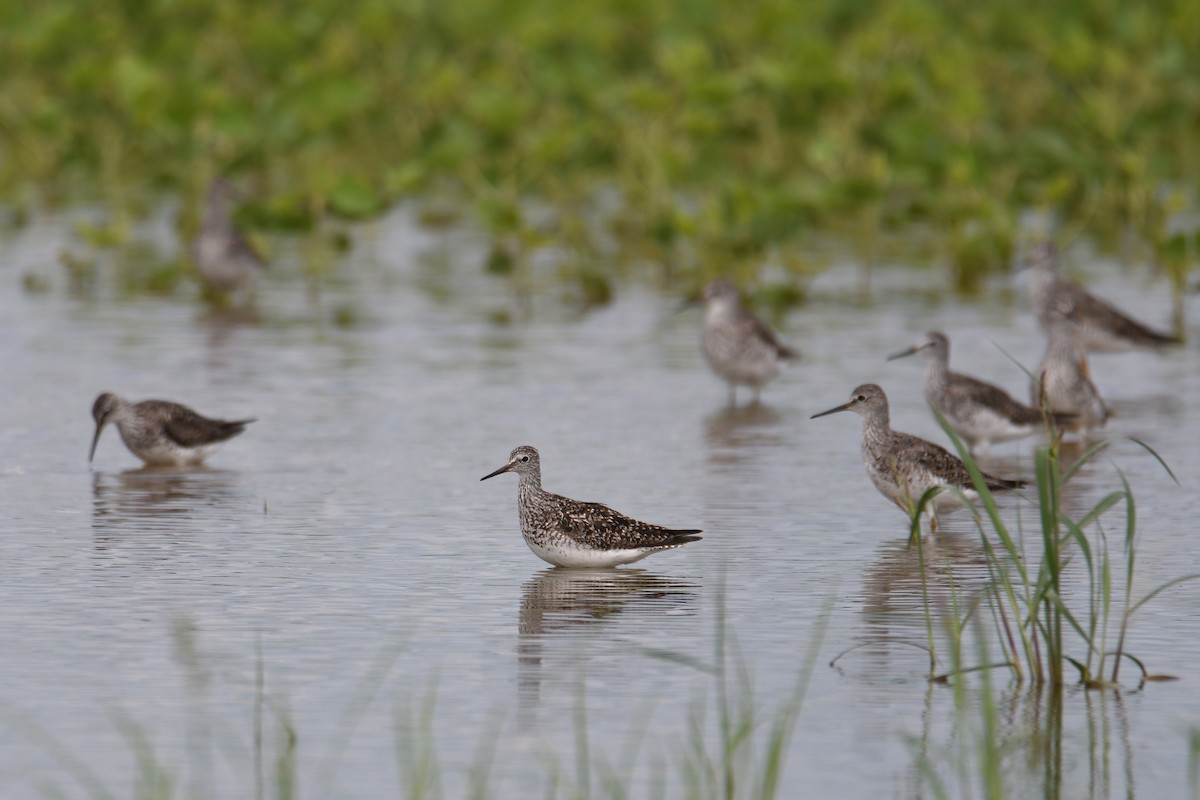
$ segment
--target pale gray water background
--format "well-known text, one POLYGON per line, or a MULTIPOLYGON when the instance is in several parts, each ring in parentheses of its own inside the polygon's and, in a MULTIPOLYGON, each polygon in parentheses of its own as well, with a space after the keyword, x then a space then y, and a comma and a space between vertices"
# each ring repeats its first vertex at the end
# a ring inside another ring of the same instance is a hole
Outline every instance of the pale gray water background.
MULTIPOLYGON (((928 755, 958 797, 974 787, 955 783, 966 723, 957 721, 952 690, 925 682, 925 654, 898 642, 924 642, 919 585, 902 515, 871 488, 858 457, 859 420, 850 414, 809 421, 867 380, 890 392, 895 427, 945 442, 921 399, 922 364, 883 360, 935 325, 952 336, 952 366, 1026 394, 1024 377, 995 344, 1032 368, 1043 347, 1021 292, 999 279, 976 299, 953 298, 937 287, 938 272, 879 271, 864 302, 855 267, 840 265, 812 283, 809 302, 783 320, 782 334, 805 358, 767 390, 763 407, 733 412, 697 350, 699 311, 676 314, 679 297, 636 280, 618 284, 612 305, 585 313, 571 308, 550 267, 532 269, 528 302, 514 296, 509 280, 484 275, 480 245, 467 233, 421 231, 403 210, 355 231, 356 245, 317 294, 301 276, 302 249, 281 247, 259 293, 260 321, 231 325, 186 298, 72 297, 55 254, 72 244, 70 217, 41 219, 0 242, 0 797, 100 796, 71 764, 80 763, 117 797, 132 797, 137 766, 120 720, 133 720, 174 777, 180 797, 253 797, 256 646, 265 669, 267 770, 279 748, 277 717, 287 715, 297 732, 300 797, 377 797, 402 795, 396 725, 433 701, 433 742, 447 796, 461 796, 480 741, 497 742, 490 796, 532 797, 556 770, 563 788, 575 780, 575 718, 585 708, 592 757, 631 777, 635 796, 655 796, 657 774, 678 797, 690 713, 715 697, 713 678, 690 664, 711 664, 720 615, 747 664, 763 726, 795 683, 822 611, 831 613, 785 770, 783 797, 918 796, 918 752, 928 755), (705 529, 705 540, 608 574, 551 571, 520 540, 513 475, 478 482, 524 442, 541 448, 546 488, 659 523, 705 529), (88 469, 92 400, 99 391, 180 400, 211 416, 259 418, 198 472, 144 474, 110 429, 88 469), (51 279, 48 293, 23 292, 20 276, 33 269, 51 279), (876 644, 828 663, 847 647, 876 644)), ((1187 736, 1200 720, 1200 585, 1184 584, 1161 595, 1136 618, 1127 648, 1176 681, 1139 689, 1129 664, 1123 693, 1065 693, 1062 797, 1180 797, 1189 791, 1187 736)), ((1141 540, 1136 593, 1199 568, 1200 362, 1195 343, 1164 355, 1095 356, 1094 378, 1118 414, 1108 433, 1139 436, 1159 451, 1183 484, 1177 488, 1147 452, 1124 442, 1082 476, 1074 495, 1081 507, 1119 486, 1114 463, 1136 490, 1141 540)), ((1166 321, 1166 287, 1091 261, 1083 265, 1099 291, 1150 322, 1166 321)), ((984 561, 969 515, 959 514, 936 545, 965 587, 980 585, 984 561)), ((1003 691, 1006 728, 1046 714, 1025 689, 1003 691)), ((994 470, 1031 472, 1032 441, 995 448, 994 470)), ((1031 506, 1008 500, 1007 518, 1035 524, 1031 506)), ((1031 773, 1028 792, 1042 792, 1035 758, 1013 757, 1031 773)), ((1107 525, 1116 541, 1124 521, 1119 510, 1107 525)))

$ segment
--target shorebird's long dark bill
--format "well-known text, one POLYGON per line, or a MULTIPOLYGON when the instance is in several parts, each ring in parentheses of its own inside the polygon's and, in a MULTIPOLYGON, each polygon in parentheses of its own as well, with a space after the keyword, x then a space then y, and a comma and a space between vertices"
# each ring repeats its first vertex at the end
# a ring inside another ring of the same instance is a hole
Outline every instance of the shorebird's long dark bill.
POLYGON ((486 480, 511 470, 515 465, 516 461, 510 461, 508 464, 492 472, 480 479, 480 481, 486 480))
POLYGON ((887 356, 886 360, 890 361, 913 355, 925 348, 926 344, 922 343, 887 356))
POLYGON ((97 424, 94 436, 89 453, 89 459, 88 457, 89 465, 93 460, 95 451, 104 426, 101 424, 97 424))
POLYGON ((847 403, 813 415, 809 419, 814 419, 839 412, 845 411, 849 409, 851 403, 847 403))

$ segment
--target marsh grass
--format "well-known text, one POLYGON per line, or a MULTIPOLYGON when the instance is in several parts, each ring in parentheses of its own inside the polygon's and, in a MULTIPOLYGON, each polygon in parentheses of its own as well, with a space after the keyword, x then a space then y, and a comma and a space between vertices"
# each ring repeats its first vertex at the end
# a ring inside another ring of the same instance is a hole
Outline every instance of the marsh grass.
MULTIPOLYGON (((585 676, 579 676, 573 712, 572 739, 563 751, 539 746, 534 757, 544 773, 544 798, 578 800, 676 796, 717 800, 771 800, 781 795, 790 744, 830 615, 832 598, 820 614, 807 645, 798 644, 799 664, 794 682, 780 697, 757 694, 751 674, 726 620, 723 592, 718 603, 712 663, 655 647, 640 650, 641 656, 710 675, 713 683, 693 699, 684 740, 673 744, 652 737, 653 701, 642 703, 614 760, 593 740, 585 676)), ((320 756, 297 726, 287 696, 273 689, 260 642, 256 640, 249 745, 210 714, 205 697, 217 678, 190 622, 179 618, 172 627, 175 660, 182 670, 190 708, 185 726, 186 762, 182 767, 163 757, 163 745, 145 725, 118 708, 108 715, 134 763, 129 791, 108 787, 86 761, 32 717, 8 706, 0 706, 0 721, 19 733, 55 765, 68 785, 43 782, 40 788, 45 797, 81 795, 96 800, 131 797, 143 800, 204 799, 217 793, 217 752, 243 783, 246 797, 275 800, 336 796, 339 764, 364 716, 376 703, 408 639, 399 635, 382 647, 359 679, 320 756)), ((451 786, 462 787, 464 797, 480 800, 497 796, 505 777, 502 760, 526 751, 509 743, 505 715, 497 712, 482 726, 467 766, 449 767, 437 750, 439 683, 434 673, 416 690, 401 689, 391 698, 394 763, 401 797, 411 800, 441 800, 451 786)))
POLYGON ((1188 773, 1190 790, 1192 798, 1200 798, 1200 728, 1192 728, 1188 736, 1188 773))
MULTIPOLYGON (((1024 530, 1011 531, 970 452, 939 413, 935 415, 969 471, 983 511, 975 517, 991 580, 980 596, 965 608, 955 607, 945 620, 951 651, 952 672, 939 675, 934 630, 935 610, 929 602, 924 557, 920 559, 925 618, 931 656, 930 679, 947 680, 951 675, 995 666, 988 659, 971 668, 961 663, 962 636, 969 622, 982 612, 990 616, 993 639, 1001 654, 999 664, 1009 669, 1015 681, 1063 686, 1070 667, 1077 672, 1079 683, 1089 689, 1119 686, 1121 665, 1126 659, 1140 667, 1143 681, 1171 679, 1147 672, 1141 660, 1126 650, 1126 637, 1134 614, 1158 594, 1182 582, 1200 578, 1197 573, 1168 580, 1135 600, 1135 571, 1138 540, 1136 501, 1125 475, 1117 470, 1120 488, 1107 493, 1079 516, 1071 517, 1063 501, 1065 487, 1109 446, 1108 440, 1093 444, 1064 469, 1061 460, 1061 440, 1036 449, 1034 459, 1036 481, 1031 488, 1038 523, 1032 538, 1038 545, 1029 548, 1024 530), (1118 576, 1120 561, 1112 551, 1104 520, 1108 513, 1123 507, 1121 547, 1125 570, 1118 576), (1087 582, 1084 608, 1069 606, 1065 597, 1074 593, 1068 583, 1080 578, 1087 582), (1070 655, 1070 647, 1080 647, 1083 651, 1070 655)), ((913 507, 911 542, 923 553, 920 517, 938 490, 930 489, 913 507)), ((1173 481, 1174 475, 1159 455, 1145 443, 1131 438, 1157 461, 1173 481)))
POLYGON ((763 699, 756 697, 752 679, 733 634, 726 622, 723 591, 718 598, 717 628, 714 644, 714 697, 711 709, 707 700, 696 700, 689 718, 689 738, 680 764, 685 797, 701 800, 734 800, 738 798, 769 800, 778 796, 784 774, 790 739, 802 710, 808 685, 831 613, 831 601, 827 603, 815 624, 791 690, 786 696, 767 701, 771 710, 764 715, 763 699), (706 722, 709 712, 716 717, 716 744, 710 740, 706 722))

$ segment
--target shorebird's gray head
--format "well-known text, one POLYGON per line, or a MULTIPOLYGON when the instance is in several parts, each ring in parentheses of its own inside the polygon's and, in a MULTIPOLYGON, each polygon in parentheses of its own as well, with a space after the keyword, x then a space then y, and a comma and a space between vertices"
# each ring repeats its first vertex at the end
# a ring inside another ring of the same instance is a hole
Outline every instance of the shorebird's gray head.
POLYGON ((1058 254, 1056 246, 1051 242, 1047 241, 1032 246, 1022 260, 1022 268, 1031 268, 1037 271, 1051 273, 1056 273, 1058 268, 1058 254))
POLYGON ((736 304, 739 298, 738 289, 729 280, 722 278, 718 278, 707 284, 703 290, 702 297, 705 303, 736 304))
POLYGON ((924 339, 913 346, 902 351, 893 354, 887 357, 888 361, 894 360, 912 355, 924 351, 930 359, 936 361, 948 360, 949 354, 949 342, 945 334, 939 331, 929 331, 924 339))
POLYGON ((1061 298, 1053 302, 1049 303, 1045 306, 1047 330, 1047 335, 1052 342, 1069 343, 1084 350, 1083 333, 1081 328, 1071 316, 1073 304, 1069 298, 1061 298))
POLYGON ((863 384, 854 389, 848 402, 812 416, 812 419, 844 411, 852 411, 865 417, 869 417, 881 414, 886 415, 888 411, 888 401, 882 388, 875 384, 863 384))
POLYGON ((533 446, 523 445, 513 450, 507 463, 502 467, 484 476, 481 480, 485 480, 507 472, 516 472, 520 475, 540 475, 540 461, 538 452, 533 446))
POLYGON ((122 399, 111 393, 106 392, 99 395, 94 402, 92 413, 96 426, 94 436, 89 453, 89 463, 93 460, 95 450, 104 427, 109 423, 123 403, 122 399))

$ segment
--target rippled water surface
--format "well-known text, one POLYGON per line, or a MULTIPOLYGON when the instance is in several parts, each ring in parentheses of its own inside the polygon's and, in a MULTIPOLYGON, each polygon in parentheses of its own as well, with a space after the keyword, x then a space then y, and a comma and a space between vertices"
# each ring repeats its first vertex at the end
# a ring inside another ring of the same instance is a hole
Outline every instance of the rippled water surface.
MULTIPOLYGON (((929 272, 881 272, 864 300, 855 268, 836 268, 813 283, 808 303, 781 322, 783 336, 805 354, 754 406, 733 409, 697 351, 699 311, 677 313, 678 297, 635 282, 620 284, 610 307, 577 311, 549 268, 532 268, 517 294, 508 280, 488 276, 470 236, 422 232, 401 212, 357 233, 356 246, 319 289, 303 276, 303 252, 281 249, 259 292, 257 318, 210 314, 190 300, 71 293, 55 257, 70 241, 70 219, 45 220, 0 240, 0 521, 0 796, 132 797, 148 762, 166 769, 180 797, 249 797, 291 768, 303 797, 395 797, 426 762, 448 796, 460 796, 485 763, 489 797, 529 797, 555 781, 562 792, 577 784, 582 730, 597 786, 608 769, 641 796, 681 794, 694 723, 716 748, 714 662, 720 632, 752 695, 761 734, 801 675, 819 622, 827 620, 803 709, 789 744, 781 797, 855 797, 929 794, 919 766, 926 758, 957 797, 980 790, 958 770, 972 751, 950 687, 928 684, 916 552, 905 547, 905 519, 870 487, 858 456, 859 421, 850 414, 809 420, 869 380, 891 393, 894 427, 944 441, 922 400, 920 364, 883 359, 934 326, 951 334, 953 366, 1026 394, 1018 362, 1034 365, 1043 347, 1021 294, 1005 279, 972 300, 948 299, 929 272), (574 573, 546 568, 520 541, 513 475, 478 482, 525 442, 541 449, 545 487, 659 523, 705 529, 705 540, 619 570, 574 573), (258 418, 199 471, 144 472, 109 429, 89 470, 90 403, 99 391, 180 400, 211 416, 258 418), (49 277, 49 291, 25 292, 21 277, 32 269, 49 277), (289 767, 287 729, 297 736, 289 767)), ((1200 586, 1185 583, 1162 594, 1137 615, 1127 646, 1154 671, 1181 678, 1140 688, 1129 663, 1123 692, 1064 692, 1059 762, 1047 766, 1032 748, 1009 764, 1037 794, 1050 782, 1064 797, 1181 796, 1188 791, 1188 732, 1200 725, 1200 586)), ((1200 570, 1199 496, 1200 358, 1194 345, 1162 355, 1095 356, 1093 376, 1116 412, 1109 434, 1138 437, 1158 451, 1180 479, 1177 487, 1147 450, 1123 439, 1082 474, 1066 499, 1082 510, 1129 478, 1139 505, 1138 595, 1169 578, 1200 570)), ((948 601, 951 576, 966 597, 988 580, 980 537, 964 512, 932 544, 934 600, 948 601)), ((1097 289, 1149 321, 1167 319, 1166 288, 1086 263, 1097 289)), ((995 674, 1003 730, 1043 724, 1057 702, 995 674)), ((1032 441, 996 447, 989 469, 1030 473, 1032 441)), ((1036 525, 1034 508, 1014 498, 1001 507, 1012 524, 1036 525)), ((1125 520, 1119 508, 1105 526, 1117 551, 1125 520)))

